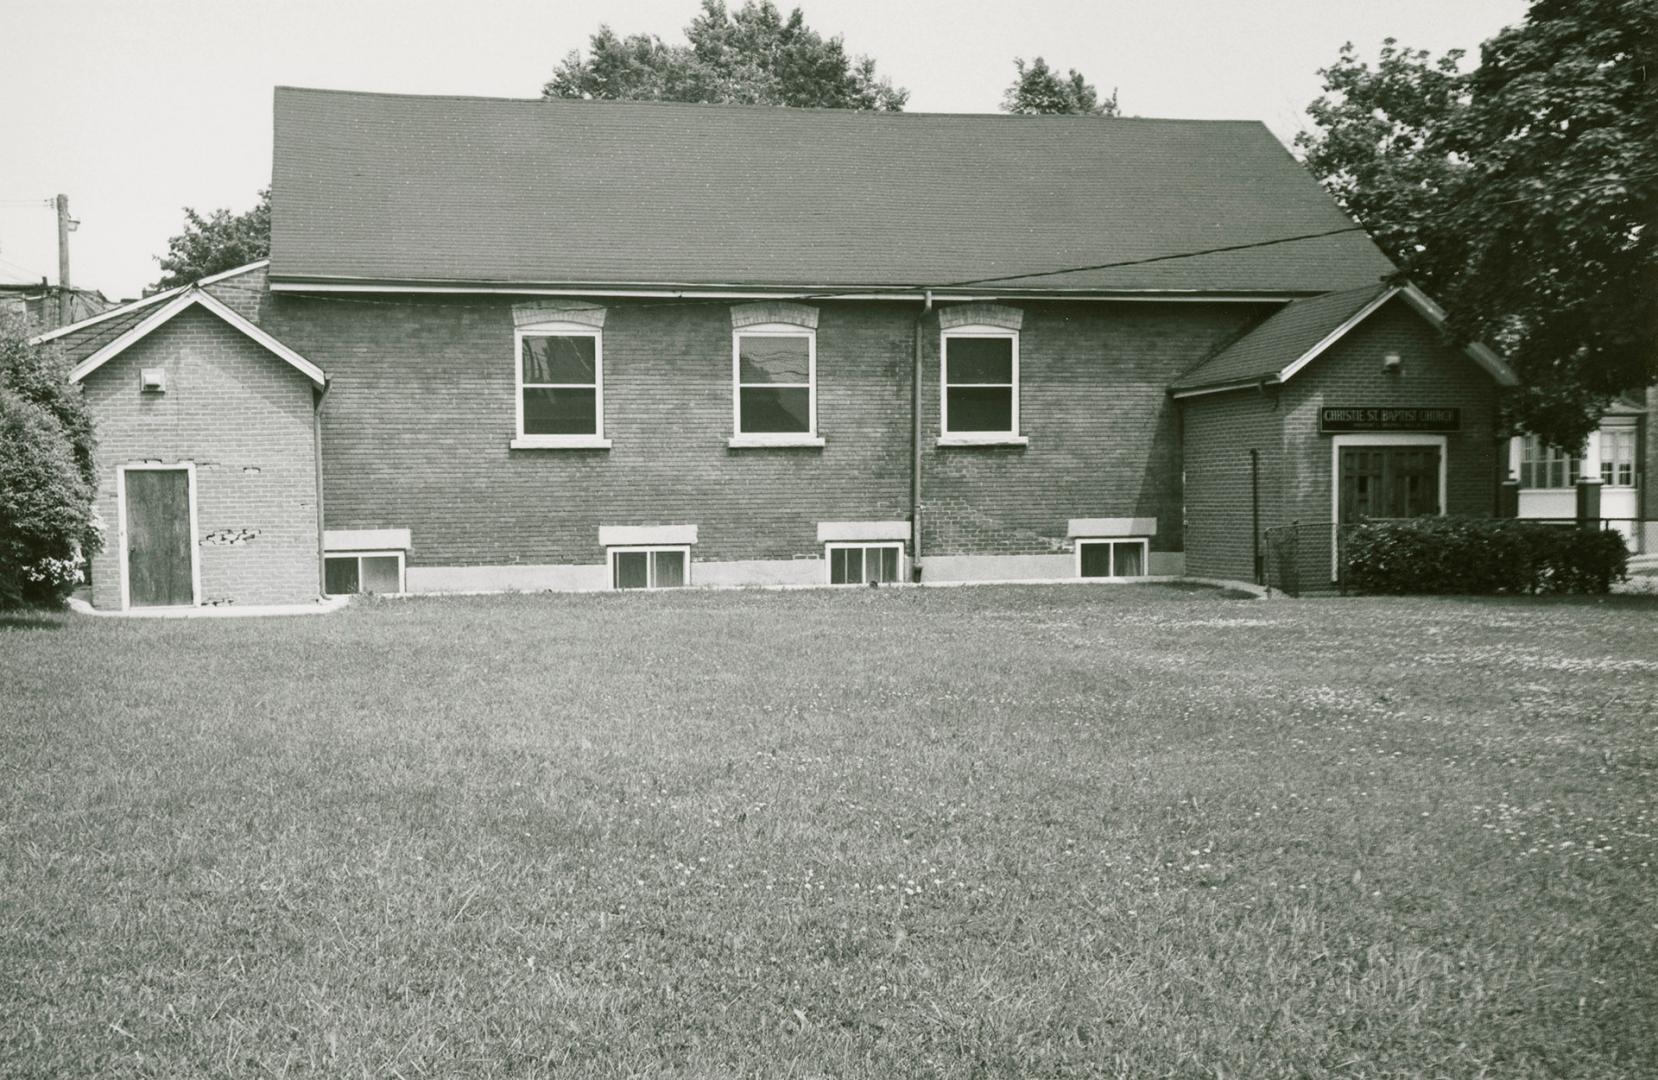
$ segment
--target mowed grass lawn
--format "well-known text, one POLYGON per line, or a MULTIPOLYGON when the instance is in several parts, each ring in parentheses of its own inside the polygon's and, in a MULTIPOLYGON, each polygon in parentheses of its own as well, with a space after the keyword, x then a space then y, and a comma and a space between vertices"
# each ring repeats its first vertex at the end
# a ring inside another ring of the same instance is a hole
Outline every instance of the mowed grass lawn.
POLYGON ((1263 600, 1147 585, 502 597, 369 601, 327 618, 170 621, 11 618, 0 631, 0 1075, 9 1076, 1104 1076, 1628 1077, 1658 1073, 1658 600, 1263 600))

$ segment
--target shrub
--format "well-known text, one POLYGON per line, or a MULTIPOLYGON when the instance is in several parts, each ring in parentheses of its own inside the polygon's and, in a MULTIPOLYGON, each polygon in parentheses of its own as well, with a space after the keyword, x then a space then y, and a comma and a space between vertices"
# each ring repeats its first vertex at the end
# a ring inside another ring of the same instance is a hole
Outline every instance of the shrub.
POLYGON ((1628 552, 1620 533, 1506 519, 1424 518, 1411 520, 1367 523, 1348 529, 1343 538, 1345 586, 1357 592, 1395 594, 1418 593, 1459 594, 1524 593, 1606 593, 1613 582, 1626 579, 1628 552))
POLYGON ((62 363, 52 350, 30 347, 17 320, 0 321, 0 608, 42 604, 58 604, 80 578, 85 556, 102 545, 94 508, 95 472, 92 456, 92 426, 77 388, 67 382, 62 363))

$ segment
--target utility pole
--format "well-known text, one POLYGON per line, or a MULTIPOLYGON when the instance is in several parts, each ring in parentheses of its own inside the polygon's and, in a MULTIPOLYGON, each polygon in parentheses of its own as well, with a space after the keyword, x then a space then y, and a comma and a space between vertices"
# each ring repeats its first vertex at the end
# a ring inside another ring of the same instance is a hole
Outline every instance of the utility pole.
POLYGON ((71 304, 68 235, 71 225, 67 195, 57 194, 54 201, 57 217, 59 271, 58 290, 58 326, 69 325, 71 304))

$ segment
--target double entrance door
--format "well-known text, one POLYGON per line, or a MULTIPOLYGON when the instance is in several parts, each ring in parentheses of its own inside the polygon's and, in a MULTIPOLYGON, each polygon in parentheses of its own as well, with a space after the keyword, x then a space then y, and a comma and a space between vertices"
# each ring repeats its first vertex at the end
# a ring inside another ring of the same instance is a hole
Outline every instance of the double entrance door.
POLYGON ((1347 524, 1366 519, 1408 518, 1440 514, 1443 494, 1440 489, 1442 447, 1435 445, 1342 446, 1339 451, 1339 523, 1347 524))

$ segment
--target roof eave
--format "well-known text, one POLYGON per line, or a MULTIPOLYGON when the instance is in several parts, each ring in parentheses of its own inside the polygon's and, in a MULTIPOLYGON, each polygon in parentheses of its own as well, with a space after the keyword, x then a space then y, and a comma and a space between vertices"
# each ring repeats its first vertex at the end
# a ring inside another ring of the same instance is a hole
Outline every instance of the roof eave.
POLYGON ((108 362, 190 307, 201 306, 241 333, 297 370, 318 388, 327 387, 327 376, 321 369, 204 290, 197 284, 183 287, 165 304, 84 359, 69 372, 68 382, 79 383, 108 362))
POLYGON ((1240 390, 1265 390, 1282 384, 1277 376, 1270 373, 1245 380, 1234 380, 1205 386, 1187 387, 1172 388, 1169 395, 1177 400, 1240 390))
POLYGON ((733 298, 750 297, 919 300, 930 293, 936 299, 977 299, 993 297, 1040 299, 1109 299, 1281 303, 1317 293, 1279 289, 1202 290, 1057 287, 1022 289, 981 285, 954 288, 907 284, 871 283, 831 284, 823 283, 527 280, 495 281, 468 279, 405 279, 272 273, 269 280, 273 293, 328 293, 351 292, 506 295, 612 295, 621 296, 733 298))

